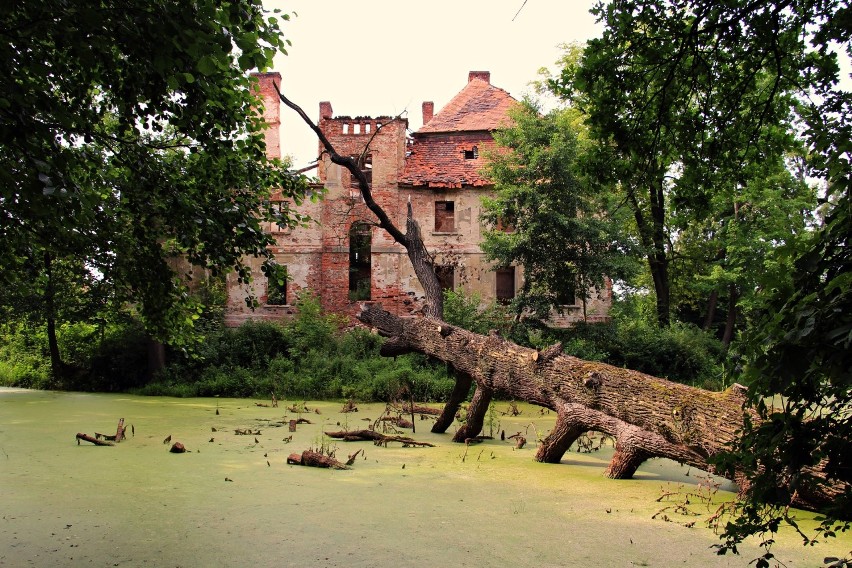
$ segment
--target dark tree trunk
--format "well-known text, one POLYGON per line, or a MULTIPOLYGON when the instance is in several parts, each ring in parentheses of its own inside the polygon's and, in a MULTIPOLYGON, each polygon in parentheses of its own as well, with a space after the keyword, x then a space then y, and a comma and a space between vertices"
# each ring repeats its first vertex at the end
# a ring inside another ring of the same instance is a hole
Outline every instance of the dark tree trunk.
POLYGON ((662 327, 668 326, 670 321, 670 287, 668 270, 669 260, 667 253, 667 238, 665 226, 665 196, 663 190, 664 177, 660 177, 655 187, 649 188, 650 216, 637 197, 635 187, 628 194, 628 202, 633 212, 642 245, 646 249, 649 268, 652 278, 656 299, 656 310, 658 324, 662 327))
POLYGON ((722 340, 723 345, 726 350, 729 346, 733 338, 737 316, 737 310, 738 292, 735 285, 731 284, 729 288, 728 309, 725 328, 722 340))
POLYGON ((447 402, 444 407, 442 412, 431 429, 432 433, 444 433, 453 422, 462 402, 466 400, 472 384, 472 378, 467 374, 454 370, 455 384, 447 402))
POLYGON ((483 386, 478 386, 476 390, 469 406, 465 423, 458 429, 453 438, 453 442, 464 442, 469 438, 473 438, 479 435, 482 430, 484 419, 493 396, 493 392, 490 388, 483 386))
POLYGON ((714 289, 711 293, 708 299, 707 306, 707 310, 704 322, 702 329, 707 332, 711 327, 715 318, 716 309, 718 301, 718 290, 714 289))
POLYGON ((147 343, 147 375, 149 380, 155 377, 157 373, 161 372, 165 367, 166 362, 165 351, 165 347, 163 343, 149 336, 147 343))
POLYGON ((669 265, 669 259, 667 253, 667 238, 665 226, 665 199, 662 179, 660 179, 656 187, 650 190, 651 199, 652 233, 653 252, 649 254, 649 264, 655 288, 657 315, 658 322, 661 327, 667 327, 670 322, 670 286, 668 269, 669 265))
POLYGON ((44 259, 45 273, 47 277, 47 282, 44 295, 45 303, 46 323, 48 343, 51 365, 51 372, 53 379, 57 381, 62 379, 64 375, 64 366, 62 362, 58 344, 58 340, 56 330, 56 311, 55 284, 52 271, 52 255, 47 251, 44 252, 44 259))

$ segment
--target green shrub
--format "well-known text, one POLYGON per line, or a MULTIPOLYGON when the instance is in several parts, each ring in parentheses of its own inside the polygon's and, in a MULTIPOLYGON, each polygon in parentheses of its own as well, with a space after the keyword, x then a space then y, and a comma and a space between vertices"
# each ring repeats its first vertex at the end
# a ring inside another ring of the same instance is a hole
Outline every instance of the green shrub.
POLYGON ((469 294, 463 291, 445 290, 444 295, 444 319, 449 323, 479 334, 486 334, 492 329, 507 331, 511 324, 507 310, 502 306, 494 302, 487 303, 483 302, 480 294, 476 292, 469 294))

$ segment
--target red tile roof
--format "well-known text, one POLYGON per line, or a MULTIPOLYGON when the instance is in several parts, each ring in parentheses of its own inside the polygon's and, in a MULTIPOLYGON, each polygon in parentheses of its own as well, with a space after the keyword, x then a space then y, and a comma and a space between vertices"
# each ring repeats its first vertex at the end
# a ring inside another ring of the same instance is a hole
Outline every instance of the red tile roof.
POLYGON ((492 86, 488 81, 478 78, 484 73, 472 73, 468 84, 424 126, 414 134, 414 138, 400 183, 404 185, 443 188, 459 188, 463 186, 486 186, 492 183, 478 171, 484 166, 483 154, 496 146, 490 132, 508 123, 508 110, 518 102, 504 90, 492 86), (477 157, 469 158, 475 146, 477 157))
POLYGON ((505 124, 508 110, 518 102, 505 90, 498 88, 479 78, 472 78, 465 87, 452 99, 426 124, 418 131, 416 135, 433 133, 482 131, 491 131, 505 124))

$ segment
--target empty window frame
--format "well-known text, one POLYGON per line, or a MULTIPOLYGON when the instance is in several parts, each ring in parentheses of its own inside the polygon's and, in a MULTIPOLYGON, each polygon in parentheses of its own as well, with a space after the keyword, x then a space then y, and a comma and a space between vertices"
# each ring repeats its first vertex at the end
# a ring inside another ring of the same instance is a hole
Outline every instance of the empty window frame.
POLYGON ((455 231, 454 218, 454 201, 435 201, 435 232, 444 233, 451 233, 455 231))
POLYGON ((362 301, 371 299, 371 227, 363 223, 354 223, 350 229, 349 258, 349 290, 348 295, 350 301, 362 301))
POLYGON ((287 281, 288 283, 287 267, 279 264, 279 274, 270 274, 267 280, 267 296, 266 305, 287 305, 287 281))
POLYGON ((478 147, 474 145, 471 149, 463 151, 465 161, 466 160, 470 160, 477 159, 478 157, 478 147))
MULTIPOLYGON (((350 156, 358 165, 360 170, 364 173, 369 187, 372 187, 372 172, 373 174, 372 154, 368 154, 362 155, 354 155, 350 156)), ((351 176, 350 186, 358 188, 358 181, 355 176, 351 176)))
POLYGON ((503 303, 509 303, 515 296, 515 266, 500 268, 496 270, 496 285, 495 296, 498 302, 503 303))
POLYGON ((575 290, 573 286, 556 290, 556 301, 557 305, 568 306, 573 306, 577 304, 575 290))

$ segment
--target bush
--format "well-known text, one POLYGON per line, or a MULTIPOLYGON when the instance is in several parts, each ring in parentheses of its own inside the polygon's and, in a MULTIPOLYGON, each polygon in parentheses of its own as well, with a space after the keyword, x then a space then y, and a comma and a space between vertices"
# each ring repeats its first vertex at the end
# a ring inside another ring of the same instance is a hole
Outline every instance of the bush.
POLYGON ((213 331, 193 354, 172 353, 167 367, 153 382, 135 391, 141 394, 183 396, 269 397, 273 391, 278 398, 295 400, 355 398, 364 401, 389 401, 408 388, 418 400, 438 400, 447 396, 454 383, 443 366, 430 364, 424 356, 411 355, 390 359, 378 355, 384 339, 359 327, 341 334, 339 330, 344 321, 340 317, 324 314, 317 299, 306 292, 298 297, 298 317, 286 324, 259 322, 247 323, 238 328, 213 331))
POLYGON ((602 361, 610 364, 635 370, 674 381, 713 390, 722 388, 724 351, 719 341, 692 325, 676 323, 667 328, 659 328, 639 320, 600 324, 576 324, 573 328, 554 334, 554 342, 557 337, 564 342, 566 353, 585 359, 602 361))
POLYGON ((30 388, 51 388, 51 381, 50 360, 46 352, 47 340, 45 331, 35 326, 31 326, 24 322, 5 322, 0 329, 0 385, 13 387, 30 388))

